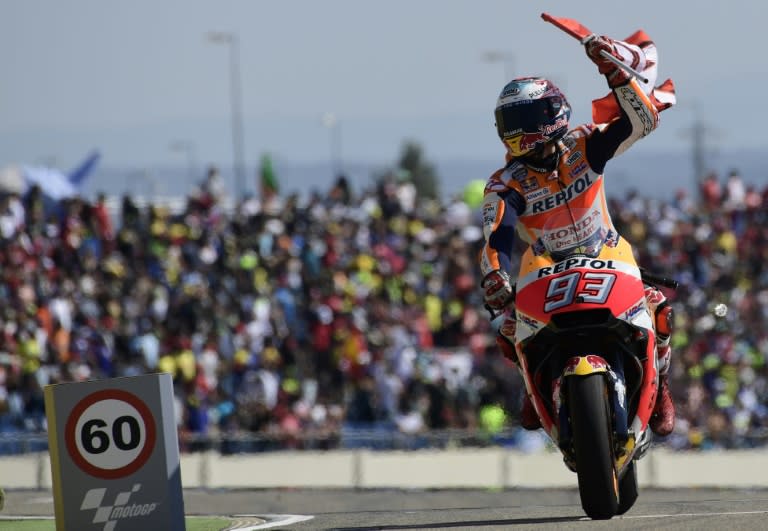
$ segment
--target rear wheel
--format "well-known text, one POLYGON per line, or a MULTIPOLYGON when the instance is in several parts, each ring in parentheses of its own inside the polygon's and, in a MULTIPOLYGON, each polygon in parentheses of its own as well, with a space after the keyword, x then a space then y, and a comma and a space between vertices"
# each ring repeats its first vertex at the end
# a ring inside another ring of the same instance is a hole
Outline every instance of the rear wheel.
POLYGON ((638 496, 638 485, 635 462, 633 460, 628 466, 625 473, 619 482, 619 504, 617 512, 620 515, 626 513, 634 504, 638 496))
POLYGON ((616 515, 619 507, 619 485, 612 448, 612 440, 608 400, 607 385, 602 374, 597 373, 582 377, 570 377, 568 384, 568 402, 570 413, 578 481, 582 507, 588 516, 594 519, 608 519, 616 515))

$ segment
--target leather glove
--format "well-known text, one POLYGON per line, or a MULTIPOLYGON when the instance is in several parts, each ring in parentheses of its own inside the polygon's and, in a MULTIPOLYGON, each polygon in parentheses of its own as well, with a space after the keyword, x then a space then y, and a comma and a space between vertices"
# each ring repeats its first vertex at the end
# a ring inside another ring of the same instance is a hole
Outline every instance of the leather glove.
POLYGON ((585 43, 586 52, 588 56, 598 67, 598 71, 602 74, 606 75, 610 89, 624 84, 629 81, 631 75, 603 56, 601 52, 604 51, 618 59, 623 60, 622 56, 616 47, 615 41, 608 37, 602 36, 598 36, 585 43))
POLYGON ((484 290, 484 299, 486 306, 493 310, 502 310, 514 300, 514 290, 509 275, 504 271, 496 269, 490 272, 483 279, 481 285, 484 290))

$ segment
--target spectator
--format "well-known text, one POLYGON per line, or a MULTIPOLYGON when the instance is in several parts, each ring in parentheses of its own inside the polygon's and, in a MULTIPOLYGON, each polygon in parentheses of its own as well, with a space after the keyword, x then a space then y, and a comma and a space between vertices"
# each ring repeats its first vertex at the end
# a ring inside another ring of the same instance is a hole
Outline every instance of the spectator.
MULTIPOLYGON (((326 194, 316 190, 304 203, 289 195, 274 212, 249 199, 228 212, 221 204, 213 176, 210 185, 191 195, 179 211, 160 205, 139 206, 127 195, 112 213, 104 196, 45 205, 35 188, 26 195, 0 198, 0 367, 0 432, 36 432, 43 428, 42 388, 47 384, 164 371, 173 375, 183 449, 205 449, 207 437, 222 436, 222 452, 298 448, 330 448, 346 443, 350 427, 363 427, 379 435, 418 437, 421 445, 429 430, 482 429, 487 435, 518 426, 520 377, 497 352, 475 283, 475 260, 481 238, 469 228, 477 221, 454 197, 428 208, 413 208, 400 183, 389 180, 356 195, 347 182, 339 182, 326 194)), ((694 449, 750 447, 764 444, 768 420, 768 317, 768 190, 730 184, 721 198, 714 173, 699 203, 680 193, 669 203, 648 200, 635 191, 609 201, 618 229, 635 247, 640 262, 680 281, 680 290, 667 294, 676 310, 676 329, 671 341, 680 359, 673 367, 671 388, 680 406, 677 428, 665 441, 672 447, 694 449), (728 315, 717 319, 710 310, 715 301, 729 305, 728 315)))
POLYGON ((705 177, 701 185, 700 191, 704 208, 710 211, 714 210, 720 207, 723 199, 723 193, 721 185, 717 175, 715 172, 710 172, 705 177))

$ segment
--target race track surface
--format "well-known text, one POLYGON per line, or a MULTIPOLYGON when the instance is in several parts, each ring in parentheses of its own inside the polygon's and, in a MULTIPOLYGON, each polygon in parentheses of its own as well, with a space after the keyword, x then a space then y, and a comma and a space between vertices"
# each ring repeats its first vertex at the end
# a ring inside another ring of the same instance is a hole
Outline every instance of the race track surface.
MULTIPOLYGON (((265 517, 262 521, 254 517, 251 522, 265 521, 273 523, 248 529, 338 530, 343 531, 373 530, 472 529, 488 530, 505 529, 597 529, 646 530, 653 527, 674 530, 763 530, 768 528, 768 490, 677 489, 673 490, 645 489, 632 509, 626 515, 607 521, 592 521, 586 518, 580 506, 576 488, 536 490, 520 489, 487 491, 477 490, 362 490, 184 490, 186 515, 245 515, 265 517), (313 516, 307 521, 285 525, 277 523, 275 515, 294 515, 313 516)), ((53 501, 49 491, 9 491, 2 515, 53 515, 53 501)))

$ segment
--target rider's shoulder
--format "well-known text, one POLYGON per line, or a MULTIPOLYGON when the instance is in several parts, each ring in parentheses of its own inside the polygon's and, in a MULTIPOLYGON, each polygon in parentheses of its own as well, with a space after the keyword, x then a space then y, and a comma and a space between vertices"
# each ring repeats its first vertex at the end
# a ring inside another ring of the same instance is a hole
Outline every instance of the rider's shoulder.
POLYGON ((498 169, 492 173, 488 180, 486 190, 490 188, 518 188, 521 182, 525 181, 529 175, 529 169, 522 163, 515 159, 511 159, 506 162, 504 167, 498 169))
POLYGON ((597 130, 596 124, 586 123, 577 126, 569 131, 563 138, 563 140, 569 139, 576 140, 588 137, 592 134, 597 130))
POLYGON ((582 124, 568 131, 560 140, 565 149, 569 151, 583 149, 588 139, 598 128, 593 124, 582 124))

